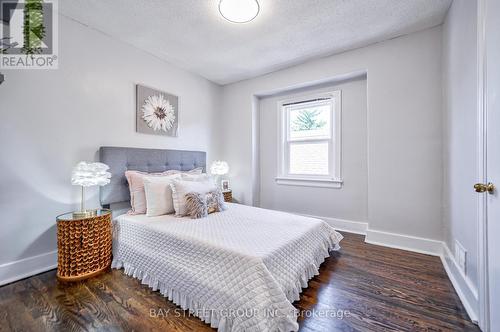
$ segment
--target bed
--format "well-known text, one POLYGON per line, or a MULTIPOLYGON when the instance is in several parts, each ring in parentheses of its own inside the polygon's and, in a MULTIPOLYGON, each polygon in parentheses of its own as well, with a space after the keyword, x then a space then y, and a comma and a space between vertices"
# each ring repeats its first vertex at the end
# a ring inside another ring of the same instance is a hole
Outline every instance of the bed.
MULTIPOLYGON (((228 204, 228 209, 201 219, 178 218, 171 215, 153 217, 123 214, 115 217, 113 240, 113 268, 123 269, 126 274, 137 278, 175 303, 220 331, 298 331, 296 311, 291 302, 298 300, 301 289, 307 287, 308 280, 318 273, 319 267, 331 250, 338 250, 342 236, 322 220, 237 204, 228 204)), ((104 147, 100 151, 100 160, 110 166, 114 182, 106 189, 101 189, 101 204, 106 205, 126 201, 128 190, 121 177, 127 169, 154 171, 173 169, 187 170, 198 167, 205 167, 205 152, 119 148, 104 147)))

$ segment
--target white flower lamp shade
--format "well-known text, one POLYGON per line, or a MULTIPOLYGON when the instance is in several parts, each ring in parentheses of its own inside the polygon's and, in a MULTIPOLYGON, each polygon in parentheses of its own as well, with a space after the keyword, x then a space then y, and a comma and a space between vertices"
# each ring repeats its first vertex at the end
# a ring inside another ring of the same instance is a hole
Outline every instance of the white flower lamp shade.
POLYGON ((71 180, 72 185, 78 185, 82 187, 81 208, 79 212, 74 213, 75 216, 89 216, 96 212, 92 210, 89 211, 85 210, 84 201, 85 203, 84 189, 85 187, 96 186, 103 186, 110 183, 111 173, 108 172, 109 168, 106 164, 98 162, 89 163, 82 161, 76 165, 73 169, 72 173, 71 180))
POLYGON ((214 161, 211 166, 210 170, 212 175, 224 175, 228 173, 229 171, 229 167, 226 161, 214 161))

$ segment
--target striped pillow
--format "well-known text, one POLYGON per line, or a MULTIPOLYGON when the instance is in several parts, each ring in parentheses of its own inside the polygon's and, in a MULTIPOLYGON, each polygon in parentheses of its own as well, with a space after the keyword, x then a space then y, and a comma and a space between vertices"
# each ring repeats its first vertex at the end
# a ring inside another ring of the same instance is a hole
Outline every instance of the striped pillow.
POLYGON ((197 219, 206 217, 209 213, 220 212, 226 210, 227 208, 225 204, 222 192, 219 190, 215 190, 204 194, 197 192, 191 192, 185 195, 186 206, 185 207, 185 214, 193 219, 197 219))
POLYGON ((185 209, 186 215, 194 219, 205 218, 208 214, 207 210, 207 206, 205 197, 201 194, 196 192, 191 192, 185 195, 186 204, 185 209))

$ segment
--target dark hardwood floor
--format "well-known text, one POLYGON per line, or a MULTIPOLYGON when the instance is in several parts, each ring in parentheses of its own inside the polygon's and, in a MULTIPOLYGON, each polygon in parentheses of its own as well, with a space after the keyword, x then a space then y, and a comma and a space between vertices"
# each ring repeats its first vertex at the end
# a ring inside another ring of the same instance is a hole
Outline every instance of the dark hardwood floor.
MULTIPOLYGON (((335 253, 322 264, 320 275, 309 281, 309 287, 303 291, 301 298, 295 305, 302 312, 299 321, 302 331, 480 331, 471 323, 438 258, 364 243, 363 236, 345 233, 341 252, 335 253)), ((0 331, 214 331, 197 318, 186 314, 158 293, 152 291, 137 280, 126 276, 120 271, 114 270, 106 274, 76 284, 63 284, 56 280, 55 271, 44 273, 0 288, 0 331)))

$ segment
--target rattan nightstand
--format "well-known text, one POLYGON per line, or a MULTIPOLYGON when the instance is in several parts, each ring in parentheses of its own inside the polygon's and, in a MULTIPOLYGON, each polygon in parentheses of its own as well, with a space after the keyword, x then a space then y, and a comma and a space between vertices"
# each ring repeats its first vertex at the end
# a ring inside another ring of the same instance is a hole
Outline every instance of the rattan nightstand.
POLYGON ((112 232, 111 211, 106 209, 100 209, 95 216, 79 218, 70 213, 65 214, 57 217, 58 266, 57 276, 60 281, 79 281, 96 275, 104 271, 110 267, 112 251, 112 232))
POLYGON ((224 199, 225 202, 232 202, 233 198, 232 200, 232 190, 225 190, 227 191, 223 191, 224 199))

